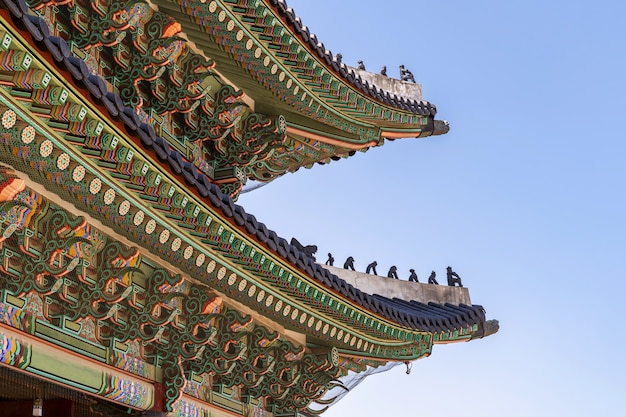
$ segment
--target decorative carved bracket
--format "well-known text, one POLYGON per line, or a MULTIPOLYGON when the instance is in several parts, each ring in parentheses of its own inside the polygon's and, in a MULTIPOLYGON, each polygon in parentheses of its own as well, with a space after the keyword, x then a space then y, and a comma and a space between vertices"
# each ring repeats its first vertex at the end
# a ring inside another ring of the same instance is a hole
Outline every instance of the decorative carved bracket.
POLYGON ((162 368, 165 391, 165 409, 170 412, 191 375, 207 375, 215 384, 238 388, 243 396, 261 400, 276 410, 303 410, 313 401, 321 397, 339 374, 337 354, 315 355, 280 338, 278 334, 254 323, 251 318, 224 306, 221 299, 205 286, 191 283, 181 276, 144 262, 136 249, 128 248, 111 238, 104 236, 81 217, 75 217, 51 204, 30 205, 22 203, 37 196, 27 189, 0 205, 1 228, 7 236, 8 225, 15 224, 11 235, 1 243, 0 265, 0 290, 14 297, 42 300, 44 305, 39 314, 40 320, 50 323, 96 321, 94 341, 111 348, 118 342, 140 344, 141 359, 162 368), (28 249, 18 244, 31 226, 36 228, 29 238, 28 249))

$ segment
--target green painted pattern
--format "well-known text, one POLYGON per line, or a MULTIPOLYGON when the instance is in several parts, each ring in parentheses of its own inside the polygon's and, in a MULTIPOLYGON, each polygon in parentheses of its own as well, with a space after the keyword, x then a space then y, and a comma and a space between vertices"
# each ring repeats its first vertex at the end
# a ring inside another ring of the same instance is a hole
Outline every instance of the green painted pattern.
MULTIPOLYGON (((51 32, 70 41, 73 53, 85 60, 91 71, 105 78, 109 89, 119 94, 127 105, 135 109, 143 121, 148 122, 174 147, 194 161, 198 167, 209 175, 228 172, 223 166, 240 167, 234 171, 260 181, 269 181, 287 172, 293 172, 302 166, 311 167, 316 162, 328 162, 333 158, 350 156, 355 151, 351 147, 327 146, 314 148, 289 145, 295 140, 269 140, 266 133, 250 132, 254 140, 226 132, 235 161, 227 159, 230 165, 224 165, 222 152, 212 152, 214 139, 204 133, 201 139, 209 146, 206 155, 198 151, 197 134, 204 131, 202 124, 215 123, 214 96, 220 85, 228 84, 214 71, 215 63, 194 52, 180 36, 181 27, 166 14, 152 9, 147 3, 121 0, 83 4, 72 1, 52 5, 49 1, 30 0, 31 7, 48 21, 51 32)), ((380 126, 390 126, 413 137, 429 119, 379 103, 355 89, 334 74, 324 62, 314 55, 292 34, 263 2, 219 2, 183 1, 179 2, 157 2, 160 10, 165 10, 181 22, 199 46, 217 45, 255 79, 267 95, 271 94, 289 110, 342 132, 340 142, 358 146, 363 150, 383 144, 380 126), (195 23, 186 23, 189 18, 189 13, 195 23)), ((236 196, 242 187, 231 171, 228 182, 222 177, 215 179, 226 193, 236 196)), ((242 119, 235 122, 235 132, 245 127, 242 119)), ((269 119, 276 119, 280 116, 273 113, 269 119)))
MULTIPOLYGON (((0 269, 1 292, 14 298, 39 297, 45 306, 37 323, 34 335, 108 364, 107 349, 120 347, 120 343, 139 343, 142 347, 140 359, 161 368, 165 387, 166 408, 171 411, 190 375, 209 375, 214 384, 242 388, 250 398, 267 399, 277 410, 302 410, 325 393, 329 383, 339 376, 340 369, 332 355, 313 355, 263 327, 255 324, 251 318, 223 306, 222 300, 205 286, 193 284, 166 270, 143 262, 136 249, 125 247, 113 239, 105 239, 101 246, 102 237, 80 217, 74 217, 54 206, 38 205, 30 217, 37 217, 40 228, 28 242, 28 249, 18 245, 18 236, 22 234, 22 227, 15 232, 15 238, 3 243, 12 249, 13 256, 0 262, 11 264, 13 273, 0 269), (95 320, 98 330, 93 341, 86 341, 57 327, 52 323, 79 322, 85 319, 95 320), (87 247, 99 246, 95 253, 89 253, 87 247), (85 257, 89 257, 94 263, 87 263, 85 257)), ((40 375, 64 376, 62 363, 53 360, 55 354, 44 351, 30 357, 29 370, 40 375)), ((100 388, 101 374, 95 370, 81 368, 76 377, 65 383, 93 392, 100 388)), ((11 217, 18 207, 12 206, 2 213, 5 218, 11 217)), ((23 227, 31 226, 31 219, 23 227)))
POLYGON ((357 134, 363 140, 376 139, 378 134, 373 124, 360 121, 375 118, 393 120, 403 125, 420 123, 419 117, 411 113, 382 105, 346 83, 331 71, 326 63, 311 53, 298 37, 294 36, 275 12, 262 1, 251 2, 244 0, 233 1, 217 0, 210 1, 194 0, 178 0, 164 3, 177 3, 201 27, 235 59, 243 63, 249 70, 268 90, 275 91, 284 100, 296 107, 298 111, 314 119, 322 120, 350 133, 357 134))
MULTIPOLYGON (((158 171, 151 161, 142 158, 139 150, 120 133, 116 131, 96 114, 79 104, 64 102, 60 106, 67 110, 68 116, 79 120, 94 121, 94 133, 99 132, 99 136, 90 136, 100 143, 90 148, 78 145, 79 155, 72 148, 42 127, 36 131, 48 137, 42 142, 31 142, 30 136, 24 135, 26 127, 19 134, 22 144, 11 147, 11 154, 18 158, 30 156, 25 170, 36 170, 63 193, 70 192, 92 212, 109 219, 109 223, 127 228, 124 232, 131 233, 150 246, 156 246, 176 262, 188 265, 193 275, 209 274, 211 284, 220 283, 228 271, 225 267, 215 268, 209 273, 210 258, 220 259, 184 234, 174 238, 169 230, 177 230, 176 226, 193 229, 196 237, 207 236, 198 243, 215 243, 215 248, 229 258, 238 261, 246 270, 272 284, 274 288, 261 286, 265 294, 247 300, 254 306, 301 329, 314 328, 316 336, 338 343, 342 347, 381 357, 404 358, 406 345, 416 340, 415 332, 401 330, 392 324, 386 324, 366 313, 359 314, 360 308, 351 306, 314 283, 302 286, 308 279, 293 271, 286 273, 291 267, 283 264, 269 255, 257 255, 255 259, 248 259, 231 246, 229 242, 239 235, 244 247, 256 245, 226 224, 216 220, 215 213, 206 212, 205 205, 158 171), (353 332, 356 328, 379 338, 392 338, 388 346, 405 346, 401 349, 376 346, 382 341, 353 332), (119 177, 130 170, 136 174, 134 180, 119 181, 119 177), (338 322, 329 322, 319 314, 320 306, 326 307, 325 313, 338 322), (151 209, 138 199, 136 191, 142 186, 144 192, 138 195, 142 199, 153 203, 151 209), (294 305, 293 299, 301 297, 310 307, 294 305), (106 161, 115 164, 115 168, 103 169, 106 161), (347 323, 347 327, 335 328, 341 322, 347 323), (269 303, 265 293, 276 299, 269 303), (91 159, 98 164, 86 163, 85 158, 91 159), (163 217, 152 215, 159 212, 167 214, 163 217), (278 298, 287 291, 288 298, 278 298), (307 326, 312 318, 314 327, 307 326), (168 219, 177 220, 174 226, 168 219), (208 260, 207 269, 202 270, 208 260)), ((233 286, 236 281, 220 285, 238 297, 233 286)), ((55 76, 51 76, 50 89, 62 83, 55 76)), ((66 137, 78 144, 80 136, 75 133, 66 137)), ((424 351, 412 349, 411 357, 421 356, 424 351)), ((12 126, 6 133, 14 139, 17 133, 12 126)), ((461 329, 459 337, 468 336, 470 329, 461 329)), ((9 100, 8 105, 17 108, 16 103, 9 100)), ((64 96, 79 100, 70 93, 64 96)))
MULTIPOLYGON (((113 130, 101 118, 103 127, 100 138, 113 137, 115 145, 114 152, 109 151, 104 140, 98 158, 91 152, 76 156, 74 168, 54 169, 62 156, 69 157, 72 148, 41 129, 63 152, 48 154, 57 157, 56 164, 48 158, 31 159, 24 168, 29 171, 34 168, 63 193, 70 192, 91 211, 109 218, 109 224, 122 230, 123 234, 131 233, 137 239, 171 257, 175 264, 187 265, 194 276, 209 274, 207 282, 233 292, 232 284, 221 279, 231 267, 208 270, 211 260, 218 261, 215 251, 207 252, 205 244, 214 244, 217 253, 229 254, 229 258, 239 260, 245 269, 275 284, 273 289, 263 288, 266 294, 274 296, 273 304, 268 304, 269 297, 258 297, 247 300, 255 307, 299 328, 306 329, 311 316, 318 318, 314 328, 316 336, 332 341, 340 346, 383 358, 404 358, 407 346, 422 337, 418 333, 397 329, 397 325, 383 322, 366 312, 359 316, 360 307, 352 307, 315 283, 308 288, 317 288, 318 292, 293 287, 309 278, 293 279, 301 273, 294 271, 284 275, 291 267, 269 255, 260 255, 254 260, 241 256, 228 242, 237 235, 250 246, 256 246, 226 224, 216 220, 215 213, 207 212, 203 203, 158 171, 158 167, 140 156, 140 151, 124 139, 122 134, 113 130), (101 184, 109 180, 101 172, 116 174, 112 169, 105 170, 84 161, 85 156, 101 162, 104 158, 116 163, 117 173, 106 185, 115 191, 114 204, 102 204, 99 199, 109 190, 101 184), (138 177, 134 183, 120 181, 116 183, 117 177, 131 168, 131 164, 146 174, 138 177), (145 184, 141 199, 154 203, 150 209, 133 195, 141 183, 145 184), (193 231, 192 236, 201 238, 199 243, 185 233, 177 237, 171 236, 178 231, 177 226, 193 231), (319 305, 328 306, 326 313, 340 322, 330 322, 318 313, 319 305), (291 297, 304 297, 305 306, 297 307, 291 297), (306 323, 302 322, 304 316, 293 313, 301 310, 307 314, 306 323), (357 329, 372 334, 373 338, 353 331, 357 329), (183 216, 185 209, 191 208, 192 216, 183 216), (45 167, 56 172, 45 174, 45 167), (158 200, 159 193, 165 193, 165 198, 158 200), (280 295, 288 290, 288 299, 280 295), (165 218, 159 217, 158 213, 166 213, 165 218), (381 348, 380 343, 386 344, 389 348, 381 348), (123 187, 133 183, 138 187, 123 187), (168 218, 178 220, 173 225, 168 218), (381 338, 391 339, 384 343, 381 338), (349 324, 345 328, 341 322, 349 324)), ((413 348, 410 355, 414 358, 425 354, 421 349, 413 348)), ((32 142, 27 154, 37 154, 36 144, 32 142)), ((91 118, 99 115, 85 111, 83 117, 91 118)), ((463 331, 462 336, 468 335, 469 331, 463 331)))

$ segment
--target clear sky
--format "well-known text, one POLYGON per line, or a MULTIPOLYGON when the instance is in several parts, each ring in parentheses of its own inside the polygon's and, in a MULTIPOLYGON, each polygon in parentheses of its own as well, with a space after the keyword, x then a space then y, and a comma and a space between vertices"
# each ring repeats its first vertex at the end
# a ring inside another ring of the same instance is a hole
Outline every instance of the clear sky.
POLYGON ((330 251, 338 264, 353 255, 357 271, 376 259, 380 275, 396 264, 403 279, 413 267, 423 283, 432 269, 442 278, 450 264, 469 288, 473 303, 485 306, 488 318, 500 320, 498 334, 468 343, 435 346, 431 357, 415 362, 409 376, 404 366, 370 377, 323 416, 533 417, 623 415, 626 389, 626 279, 624 269, 626 249, 626 139, 622 125, 626 118, 626 1, 429 1, 287 0, 306 26, 334 53, 342 53, 344 63, 355 66, 359 59, 374 73, 386 64, 390 76, 399 77, 398 66, 403 63, 423 86, 424 98, 438 106, 437 118, 450 121, 450 134, 424 139, 402 139, 337 162, 287 175, 240 198, 239 203, 283 237, 318 246, 318 262, 330 251))

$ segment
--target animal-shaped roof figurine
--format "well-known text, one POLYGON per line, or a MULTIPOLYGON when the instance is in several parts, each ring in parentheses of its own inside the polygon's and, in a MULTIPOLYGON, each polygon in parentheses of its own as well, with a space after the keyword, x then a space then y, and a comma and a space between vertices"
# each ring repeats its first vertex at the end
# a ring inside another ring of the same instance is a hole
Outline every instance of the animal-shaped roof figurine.
POLYGON ((400 77, 401 81, 410 81, 414 83, 415 83, 415 80, 411 71, 405 68, 404 65, 400 65, 400 77))

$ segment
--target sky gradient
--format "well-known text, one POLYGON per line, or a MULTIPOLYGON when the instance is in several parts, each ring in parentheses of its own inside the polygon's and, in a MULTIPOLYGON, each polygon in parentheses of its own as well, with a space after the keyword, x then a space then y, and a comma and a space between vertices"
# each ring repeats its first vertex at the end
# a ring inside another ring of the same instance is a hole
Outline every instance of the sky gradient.
POLYGON ((626 279, 623 267, 626 250, 626 139, 621 127, 626 109, 625 1, 537 1, 370 1, 288 0, 288 4, 331 52, 343 54, 343 62, 354 66, 362 59, 369 71, 378 72, 386 64, 389 76, 399 78, 398 67, 403 63, 423 86, 424 98, 438 107, 437 119, 450 121, 451 131, 444 136, 396 140, 350 158, 287 175, 266 186, 241 196, 238 203, 284 238, 318 245, 318 262, 331 252, 340 266, 351 255, 359 271, 376 259, 381 276, 394 264, 404 280, 413 267, 423 283, 433 269, 444 282, 446 266, 451 265, 469 288, 473 303, 485 306, 487 318, 500 320, 500 332, 487 338, 467 343, 434 346, 431 357, 414 362, 409 376, 404 366, 368 378, 323 416, 529 417, 620 415, 624 410, 621 399, 626 391, 625 337, 621 329, 626 315, 626 279))

